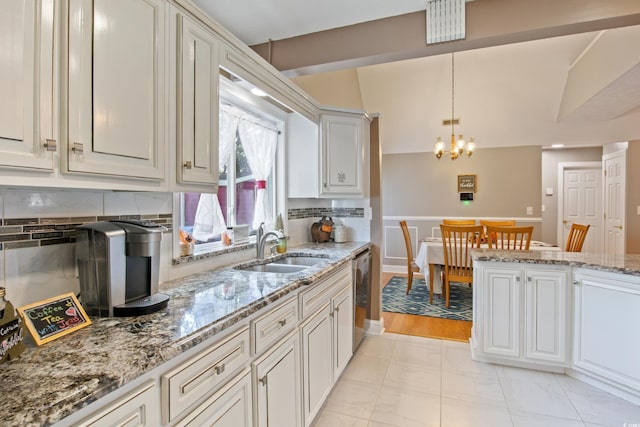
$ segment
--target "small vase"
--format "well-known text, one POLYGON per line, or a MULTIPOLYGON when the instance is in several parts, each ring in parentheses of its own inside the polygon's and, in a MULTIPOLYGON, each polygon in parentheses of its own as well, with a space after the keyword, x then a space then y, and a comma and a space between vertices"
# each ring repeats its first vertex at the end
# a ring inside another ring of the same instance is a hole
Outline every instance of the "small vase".
POLYGON ((189 256, 193 255, 195 244, 194 242, 181 242, 180 245, 180 256, 189 256))

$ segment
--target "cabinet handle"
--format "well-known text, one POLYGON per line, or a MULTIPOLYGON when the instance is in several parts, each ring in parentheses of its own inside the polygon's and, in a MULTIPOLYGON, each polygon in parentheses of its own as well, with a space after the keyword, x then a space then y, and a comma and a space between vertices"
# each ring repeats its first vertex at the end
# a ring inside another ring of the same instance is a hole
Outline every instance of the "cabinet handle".
POLYGON ((528 282, 531 282, 532 281, 532 277, 530 276, 528 276, 527 279, 528 282))
POLYGON ((515 282, 520 282, 520 277, 518 276, 516 276, 515 280, 517 281, 515 282))
POLYGON ((339 306, 336 306, 334 311, 337 312, 339 312, 339 306))
POLYGON ((183 166, 184 166, 185 169, 192 169, 192 162, 190 161, 186 161, 183 166))
POLYGON ((279 325, 282 327, 286 325, 287 321, 286 319, 283 319, 279 321, 279 325))
POLYGON ((220 365, 218 365, 214 367, 216 375, 219 375, 225 371, 225 365, 224 363, 220 365))
POLYGON ((573 283, 574 286, 580 286, 581 284, 582 283, 578 280, 574 280, 573 283))
POLYGON ((84 149, 83 148, 83 144, 81 143, 74 142, 71 149, 75 154, 79 154, 79 155, 83 154, 84 149))
POLYGON ((268 385, 267 384, 267 377, 266 375, 264 376, 263 377, 259 379, 259 382, 264 386, 268 385))
POLYGON ((617 226, 613 226, 613 228, 616 228, 621 230, 624 228, 620 225, 615 225, 617 226))
POLYGON ((57 141, 54 139, 46 139, 44 145, 43 143, 43 147, 45 147, 46 151, 51 152, 55 152, 57 149, 57 141))

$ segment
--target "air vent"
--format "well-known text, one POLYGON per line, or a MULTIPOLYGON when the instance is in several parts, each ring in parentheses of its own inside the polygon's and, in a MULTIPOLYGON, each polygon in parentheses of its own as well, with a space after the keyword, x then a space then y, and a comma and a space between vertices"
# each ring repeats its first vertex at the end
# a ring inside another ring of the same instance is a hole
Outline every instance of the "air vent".
POLYGON ((466 38, 465 29, 466 22, 465 17, 465 0, 427 0, 426 17, 426 44, 432 44, 462 39, 466 38))

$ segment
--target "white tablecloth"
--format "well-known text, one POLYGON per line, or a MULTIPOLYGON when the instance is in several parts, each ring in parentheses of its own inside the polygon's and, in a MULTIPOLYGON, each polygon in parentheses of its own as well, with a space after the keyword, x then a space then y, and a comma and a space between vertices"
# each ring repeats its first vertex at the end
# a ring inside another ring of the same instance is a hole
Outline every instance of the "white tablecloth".
MULTIPOLYGON (((429 285, 429 266, 433 264, 433 270, 434 274, 433 278, 434 294, 442 294, 441 266, 444 264, 444 255, 442 239, 438 237, 424 239, 420 242, 420 246, 415 261, 424 277, 428 287, 429 285)), ((530 246, 530 250, 561 250, 561 248, 553 246, 543 242, 531 241, 530 246)), ((482 243, 481 248, 486 248, 489 246, 482 243)))

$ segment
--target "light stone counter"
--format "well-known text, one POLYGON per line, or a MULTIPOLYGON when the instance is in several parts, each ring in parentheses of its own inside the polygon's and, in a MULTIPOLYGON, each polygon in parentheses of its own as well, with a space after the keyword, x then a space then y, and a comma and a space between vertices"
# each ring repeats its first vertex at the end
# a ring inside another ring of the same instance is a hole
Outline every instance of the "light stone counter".
POLYGON ((579 253, 552 251, 503 251, 484 249, 477 249, 472 252, 472 257, 474 261, 485 261, 538 264, 559 265, 565 265, 575 267, 579 267, 602 271, 609 272, 640 276, 640 255, 607 256, 602 254, 579 253))
POLYGON ((309 244, 289 249, 286 255, 307 254, 327 257, 324 261, 297 273, 284 274, 255 272, 236 270, 229 266, 161 284, 160 291, 170 296, 168 307, 153 314, 135 317, 93 319, 91 325, 39 347, 29 343, 26 351, 16 360, 0 365, 0 382, 2 389, 2 402, 0 406, 0 425, 15 426, 36 426, 53 424, 207 339, 236 324, 264 307, 329 274, 352 260, 357 253, 371 245, 366 242, 309 244))

